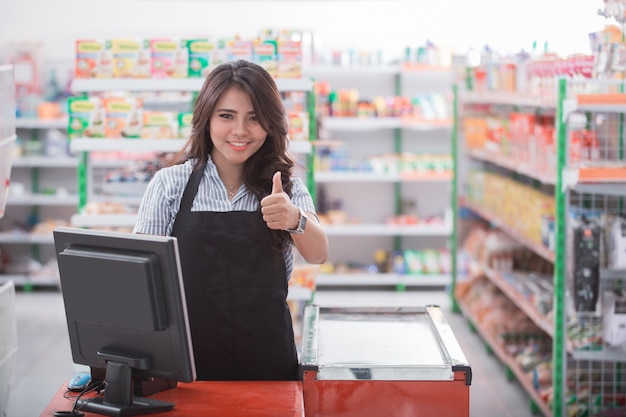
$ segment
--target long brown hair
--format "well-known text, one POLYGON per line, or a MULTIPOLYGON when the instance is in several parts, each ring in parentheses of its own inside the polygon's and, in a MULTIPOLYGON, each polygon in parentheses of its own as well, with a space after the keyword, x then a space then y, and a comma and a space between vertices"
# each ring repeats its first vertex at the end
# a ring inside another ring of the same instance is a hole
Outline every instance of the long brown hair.
MULTIPOLYGON (((211 71, 205 80, 196 100, 192 118, 192 128, 190 136, 184 147, 171 158, 169 165, 181 164, 190 159, 195 159, 195 170, 204 165, 214 146, 209 134, 209 121, 216 105, 222 94, 231 88, 239 88, 249 95, 258 121, 267 134, 267 138, 261 148, 244 163, 243 181, 249 189, 260 199, 270 194, 272 189, 272 178, 275 172, 280 171, 282 175, 283 190, 291 197, 292 191, 291 178, 294 162, 288 154, 288 125, 286 113, 279 90, 272 76, 261 66, 245 60, 221 63, 211 71)), ((283 231, 275 231, 272 235, 272 246, 281 252, 285 243, 291 240, 290 234, 283 231)))

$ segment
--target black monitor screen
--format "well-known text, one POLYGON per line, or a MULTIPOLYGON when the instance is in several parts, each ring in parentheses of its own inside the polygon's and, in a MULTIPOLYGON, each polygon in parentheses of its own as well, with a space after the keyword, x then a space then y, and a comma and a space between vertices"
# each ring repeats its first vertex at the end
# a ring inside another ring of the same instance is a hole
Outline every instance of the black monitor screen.
POLYGON ((81 400, 82 410, 108 415, 135 415, 171 409, 174 405, 133 396, 133 381, 139 378, 163 378, 169 380, 188 382, 195 380, 195 369, 176 237, 169 237, 62 227, 54 230, 54 237, 73 362, 105 370, 106 387, 103 398, 81 400))

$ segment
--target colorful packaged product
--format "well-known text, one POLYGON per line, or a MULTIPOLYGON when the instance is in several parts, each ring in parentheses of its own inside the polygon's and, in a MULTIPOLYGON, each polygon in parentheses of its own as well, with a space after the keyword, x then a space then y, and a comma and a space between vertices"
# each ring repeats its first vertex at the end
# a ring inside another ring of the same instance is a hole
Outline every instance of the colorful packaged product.
POLYGON ((279 39, 277 48, 278 52, 278 78, 299 78, 302 74, 302 55, 301 42, 280 40, 279 39))
POLYGON ((192 124, 193 112, 179 112, 178 115, 178 137, 182 139, 188 139, 191 133, 192 128, 192 124))
POLYGON ((187 77, 188 73, 188 54, 186 42, 180 39, 152 39, 150 42, 151 58, 151 73, 153 78, 180 78, 187 77))
POLYGON ((213 68, 226 60, 226 53, 225 44, 223 40, 214 41, 209 39, 192 39, 186 41, 188 56, 188 77, 205 77, 213 68))
POLYGON ((304 112, 288 111, 288 128, 289 136, 290 140, 294 141, 299 140, 308 140, 309 120, 308 113, 304 112))
POLYGON ((141 134, 143 118, 142 117, 142 99, 135 97, 108 97, 103 99, 103 104, 105 112, 105 119, 106 123, 105 130, 105 137, 110 138, 139 138, 141 134))
POLYGON ((113 59, 113 76, 119 78, 149 78, 151 75, 151 62, 150 41, 141 39, 113 39, 111 42, 111 48, 113 59))
POLYGON ((262 40, 264 41, 256 40, 253 45, 253 61, 264 68, 274 77, 278 77, 278 65, 277 46, 277 42, 273 40, 262 40))
POLYGON ((148 139, 173 139, 178 137, 178 113, 170 111, 147 111, 143 110, 143 125, 141 131, 141 138, 148 139))
POLYGON ((253 62, 253 49, 252 42, 244 40, 230 40, 227 44, 227 61, 234 61, 242 59, 253 62))
POLYGON ((70 97, 68 100, 68 112, 69 116, 68 127, 68 135, 69 139, 80 137, 101 138, 105 136, 105 116, 100 97, 70 97))
POLYGON ((76 78, 109 78, 113 77, 113 58, 111 48, 111 42, 107 40, 76 40, 75 74, 76 78))

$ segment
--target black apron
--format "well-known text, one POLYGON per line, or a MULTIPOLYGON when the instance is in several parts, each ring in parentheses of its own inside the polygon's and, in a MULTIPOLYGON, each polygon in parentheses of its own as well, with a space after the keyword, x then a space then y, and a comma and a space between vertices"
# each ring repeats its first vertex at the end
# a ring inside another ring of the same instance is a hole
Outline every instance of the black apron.
POLYGON ((288 286, 284 259, 275 255, 269 244, 269 231, 260 212, 235 211, 229 212, 192 212, 191 208, 204 172, 204 166, 192 173, 184 191, 180 208, 175 220, 172 233, 178 240, 197 375, 197 380, 297 380, 298 361, 290 312, 286 301, 288 286))

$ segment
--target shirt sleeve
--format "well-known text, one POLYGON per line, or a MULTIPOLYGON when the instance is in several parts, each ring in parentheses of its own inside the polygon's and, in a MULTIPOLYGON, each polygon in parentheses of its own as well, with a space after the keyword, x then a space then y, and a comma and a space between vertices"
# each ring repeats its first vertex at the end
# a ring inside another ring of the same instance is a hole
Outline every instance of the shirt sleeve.
POLYGON ((136 233, 158 235, 166 235, 170 232, 168 228, 170 221, 175 215, 171 209, 171 205, 167 200, 164 180, 161 171, 157 171, 154 177, 149 183, 145 193, 144 194, 138 212, 138 217, 133 232, 136 233))
POLYGON ((304 211, 309 212, 316 214, 315 207, 312 197, 310 193, 304 183, 301 177, 292 177, 292 193, 291 200, 293 204, 300 208, 304 211))

